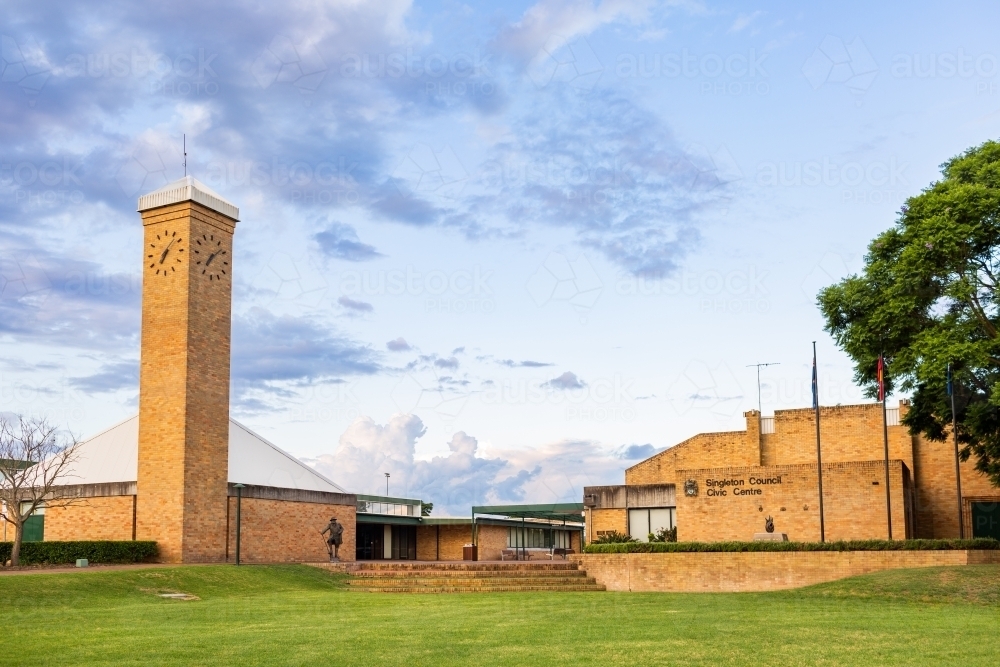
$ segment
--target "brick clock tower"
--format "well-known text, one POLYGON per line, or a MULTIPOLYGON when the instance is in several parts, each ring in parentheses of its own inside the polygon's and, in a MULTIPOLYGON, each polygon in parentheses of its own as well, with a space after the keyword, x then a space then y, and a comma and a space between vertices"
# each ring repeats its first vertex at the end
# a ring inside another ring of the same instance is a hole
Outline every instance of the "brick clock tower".
POLYGON ((232 241, 240 210, 190 176, 141 197, 138 206, 144 228, 138 459, 136 513, 136 538, 157 541, 162 562, 223 562, 226 553, 232 276, 232 241))

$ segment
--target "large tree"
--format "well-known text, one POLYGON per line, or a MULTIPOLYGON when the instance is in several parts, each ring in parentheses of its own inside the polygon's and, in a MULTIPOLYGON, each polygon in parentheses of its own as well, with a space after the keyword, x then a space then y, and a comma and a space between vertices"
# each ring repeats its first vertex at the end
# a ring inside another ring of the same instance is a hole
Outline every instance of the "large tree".
POLYGON ((817 300, 826 320, 826 328, 855 363, 855 380, 875 396, 878 355, 885 354, 889 387, 912 393, 912 406, 904 421, 911 431, 936 441, 949 438, 952 416, 945 372, 949 363, 953 367, 959 442, 963 461, 974 455, 977 469, 987 475, 995 486, 1000 484, 1000 265, 1000 143, 989 141, 941 164, 943 177, 902 205, 895 225, 870 242, 863 271, 821 291, 817 300))

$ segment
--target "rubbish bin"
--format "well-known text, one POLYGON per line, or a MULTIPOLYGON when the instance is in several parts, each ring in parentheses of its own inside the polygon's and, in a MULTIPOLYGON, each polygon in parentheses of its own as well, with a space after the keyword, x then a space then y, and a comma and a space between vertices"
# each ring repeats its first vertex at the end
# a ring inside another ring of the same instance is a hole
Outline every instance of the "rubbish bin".
POLYGON ((470 561, 478 561, 478 546, 470 544, 463 545, 463 560, 470 561))

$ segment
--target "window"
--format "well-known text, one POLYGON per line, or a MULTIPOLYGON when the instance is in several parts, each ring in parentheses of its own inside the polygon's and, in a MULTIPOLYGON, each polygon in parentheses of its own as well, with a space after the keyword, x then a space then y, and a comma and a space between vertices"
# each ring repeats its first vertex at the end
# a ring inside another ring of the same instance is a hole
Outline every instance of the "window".
POLYGON ((363 500, 357 500, 357 512, 364 513, 397 516, 420 516, 420 505, 363 500))
POLYGON ((640 509, 629 509, 629 532, 630 536, 641 542, 648 542, 648 535, 662 529, 673 529, 676 525, 675 508, 642 508, 640 509))
POLYGON ((531 528, 509 527, 508 532, 507 548, 570 548, 571 540, 571 531, 545 528, 531 528))

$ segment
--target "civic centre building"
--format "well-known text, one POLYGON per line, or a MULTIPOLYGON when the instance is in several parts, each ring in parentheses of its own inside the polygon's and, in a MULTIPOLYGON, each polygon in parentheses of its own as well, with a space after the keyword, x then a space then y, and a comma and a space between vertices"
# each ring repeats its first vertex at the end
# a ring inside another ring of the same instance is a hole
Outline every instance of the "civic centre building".
MULTIPOLYGON (((353 494, 229 417, 233 240, 240 209, 189 175, 138 199, 144 235, 142 258, 143 280, 138 414, 85 441, 58 491, 60 497, 75 499, 70 505, 42 508, 25 522, 24 540, 156 540, 161 562, 225 562, 235 560, 238 515, 241 559, 250 562, 319 561, 327 559, 326 543, 320 532, 334 516, 344 527, 341 559, 462 560, 466 544, 476 541, 481 559, 500 559, 503 550, 581 549, 582 506, 516 506, 479 508, 482 516, 456 519, 423 517, 421 500, 353 494)), ((12 539, 12 526, 2 525, 2 540, 12 539)))
MULTIPOLYGON (((420 499, 355 495, 229 417, 233 237, 240 215, 237 207, 190 176, 140 198, 138 209, 143 223, 143 281, 138 414, 85 441, 58 495, 77 499, 73 504, 40 509, 25 525, 25 540, 156 540, 162 562, 232 562, 239 528, 241 558, 249 562, 320 561, 328 557, 321 531, 333 516, 344 526, 341 559, 457 560, 468 557, 494 561, 513 551, 580 551, 583 542, 614 530, 644 540, 659 528, 676 528, 679 541, 750 540, 771 517, 775 530, 798 542, 821 539, 814 410, 783 410, 768 418, 748 411, 745 431, 699 434, 628 469, 622 486, 586 487, 582 504, 473 507, 469 518, 424 518, 420 499)), ((959 510, 966 536, 1000 536, 1000 492, 968 462, 961 464, 961 501, 957 489, 953 446, 911 435, 899 422, 909 406, 905 401, 889 412, 891 522, 893 539, 959 537, 959 510)), ((881 404, 821 408, 825 539, 888 538, 881 404)), ((4 524, 4 540, 12 537, 4 524)))
MULTIPOLYGON (((756 410, 745 413, 746 430, 698 434, 625 470, 625 485, 584 488, 585 521, 589 540, 613 530, 646 542, 648 534, 663 528, 676 528, 678 541, 746 541, 765 531, 765 520, 771 517, 775 533, 785 533, 791 541, 819 541, 820 535, 819 474, 817 463, 815 410, 811 408, 776 411, 773 417, 763 417, 756 410)), ((959 511, 966 537, 1000 537, 1000 491, 975 469, 972 459, 960 465, 961 497, 960 502, 953 442, 938 442, 912 435, 900 422, 910 405, 905 401, 887 411, 892 539, 960 537, 959 511)), ((882 405, 877 403, 820 408, 824 532, 826 540, 889 539, 882 405)))

